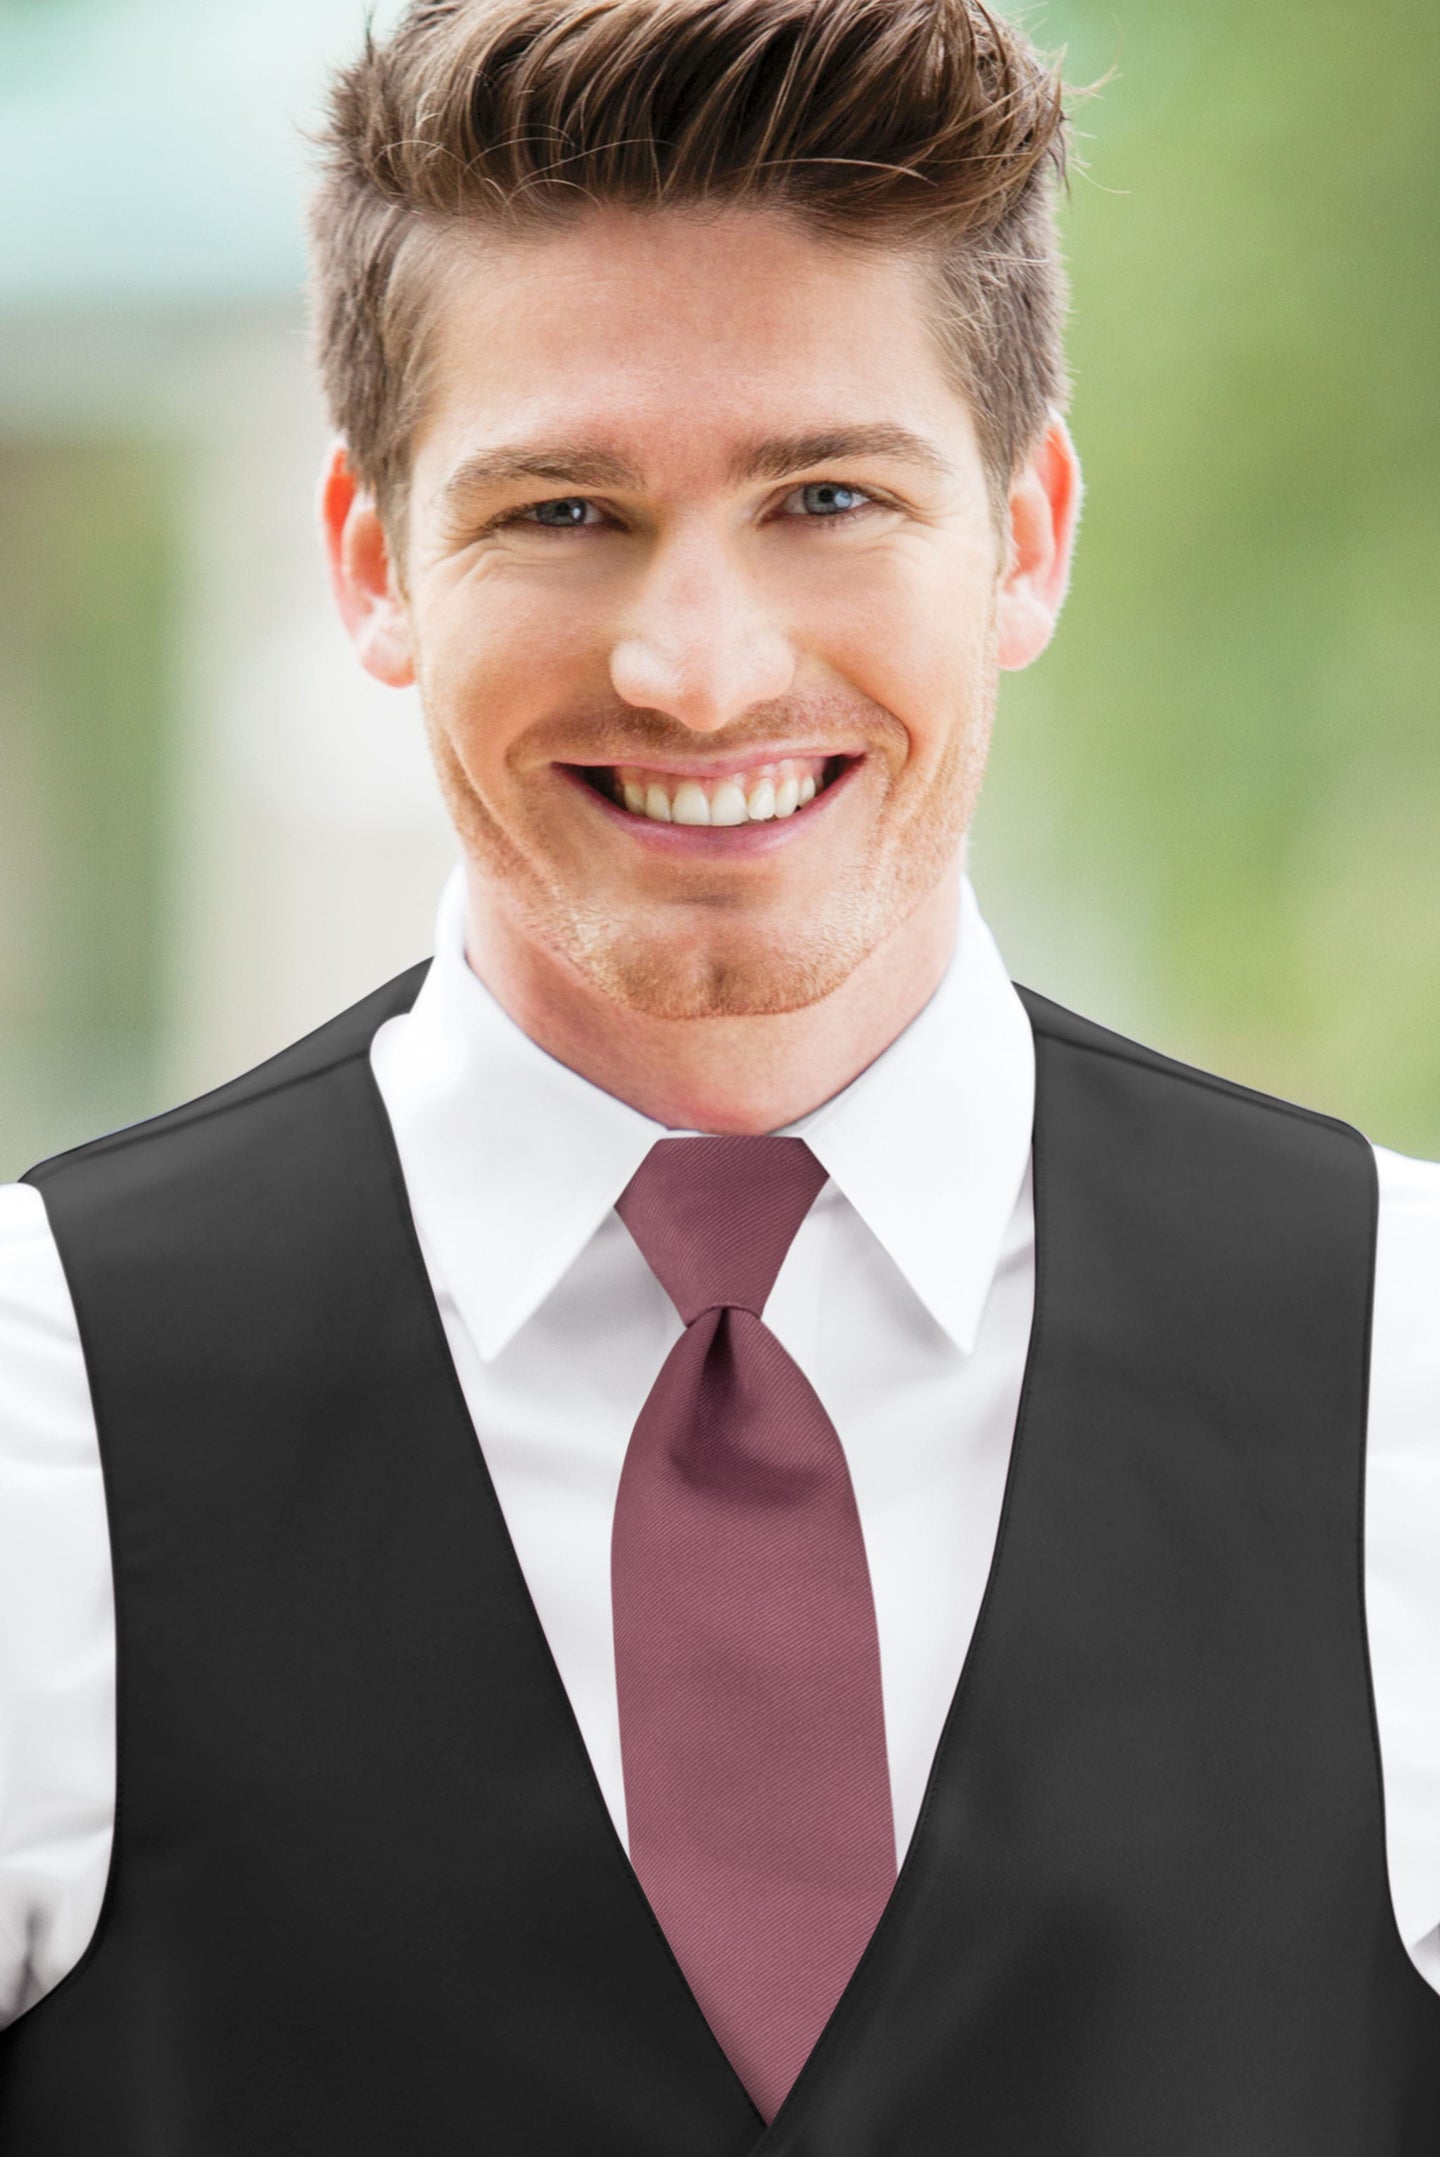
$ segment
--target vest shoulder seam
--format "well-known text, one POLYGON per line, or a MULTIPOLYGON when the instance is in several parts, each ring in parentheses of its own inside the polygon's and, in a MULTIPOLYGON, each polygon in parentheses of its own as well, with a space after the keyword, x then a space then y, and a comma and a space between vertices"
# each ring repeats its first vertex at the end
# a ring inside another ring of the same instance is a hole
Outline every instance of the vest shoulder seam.
POLYGON ((173 1132, 238 1112, 324 1076, 350 1063, 369 1056, 369 1043, 346 1049, 322 1064, 248 1088, 246 1078, 226 1082, 218 1089, 120 1130, 100 1136, 35 1164, 20 1180, 25 1182, 94 1158, 162 1139, 173 1132), (214 1097, 245 1085, 248 1089, 226 1100, 214 1097))
POLYGON ((1081 1020, 1032 991, 1024 995, 1032 1027, 1059 1047, 1125 1064, 1153 1076, 1227 1096, 1252 1107, 1333 1130, 1337 1134, 1356 1141, 1370 1153, 1374 1151, 1370 1141, 1358 1127, 1343 1118, 1254 1088, 1149 1048, 1088 1020, 1081 1020), (1097 1038, 1080 1038, 1047 1023, 1047 1008, 1073 1017, 1097 1038))
POLYGON ((68 1168, 140 1145, 163 1140, 166 1136, 269 1099, 368 1055, 376 1034, 389 1018, 409 1010, 430 962, 422 961, 305 1035, 245 1071, 196 1096, 118 1130, 100 1135, 35 1163, 20 1180, 38 1186, 68 1168))

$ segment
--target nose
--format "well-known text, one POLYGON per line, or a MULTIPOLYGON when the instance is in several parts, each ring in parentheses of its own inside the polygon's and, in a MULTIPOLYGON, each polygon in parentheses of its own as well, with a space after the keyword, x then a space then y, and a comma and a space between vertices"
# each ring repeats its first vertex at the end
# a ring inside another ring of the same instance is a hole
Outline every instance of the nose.
POLYGON ((795 652, 748 571, 717 538, 693 533, 676 537, 647 564, 644 581, 610 654, 610 676, 616 693, 632 706, 662 711, 698 734, 719 731, 755 707, 785 696, 793 685, 795 652))

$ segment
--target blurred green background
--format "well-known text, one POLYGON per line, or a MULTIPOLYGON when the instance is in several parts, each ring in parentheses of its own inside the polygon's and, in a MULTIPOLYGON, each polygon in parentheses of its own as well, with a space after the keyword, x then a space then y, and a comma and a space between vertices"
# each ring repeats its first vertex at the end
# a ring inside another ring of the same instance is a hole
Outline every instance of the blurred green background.
MULTIPOLYGON (((1074 291, 1072 423, 1087 474, 1087 500, 1071 595, 1056 643, 1032 671, 1004 677, 995 757, 971 857, 980 898, 1018 978, 1175 1054, 1352 1119, 1382 1144, 1440 1155, 1440 798, 1436 231, 1440 14, 1432 0, 1265 0, 1053 2, 1016 12, 1077 83, 1117 70, 1101 96, 1076 106, 1082 156, 1064 218, 1074 291)), ((426 949, 435 894, 451 852, 408 703, 367 686, 330 623, 310 525, 323 428, 308 377, 300 296, 303 145, 326 68, 359 34, 362 0, 257 0, 224 12, 180 0, 0 0, 0 941, 0 1173, 227 1076, 426 949)))

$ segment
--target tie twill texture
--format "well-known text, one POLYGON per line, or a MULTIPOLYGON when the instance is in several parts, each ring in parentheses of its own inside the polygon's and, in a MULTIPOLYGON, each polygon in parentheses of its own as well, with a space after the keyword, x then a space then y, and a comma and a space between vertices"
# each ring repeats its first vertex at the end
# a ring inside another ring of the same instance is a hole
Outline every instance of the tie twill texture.
POLYGON ((764 2118, 773 2118, 855 1968, 895 1881, 896 1858, 874 1606, 856 1502, 840 1441, 812 1386, 760 1316, 791 1242, 827 1175, 801 1139, 733 1137, 658 1141, 616 1207, 685 1324, 641 1411, 623 1463, 612 1536, 612 1596, 623 1765, 631 1862, 700 2007, 764 2118))

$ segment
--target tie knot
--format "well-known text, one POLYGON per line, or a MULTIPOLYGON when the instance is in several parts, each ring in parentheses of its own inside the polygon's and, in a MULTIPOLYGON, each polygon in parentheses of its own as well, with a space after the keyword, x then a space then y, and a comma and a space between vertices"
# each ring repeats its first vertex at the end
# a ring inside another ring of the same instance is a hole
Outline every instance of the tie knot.
POLYGON ((616 1204, 618 1213, 687 1325, 704 1310, 719 1306, 737 1306, 761 1314, 795 1233, 827 1178, 825 1170, 802 1139, 767 1136, 729 1136, 657 1141, 616 1204))

